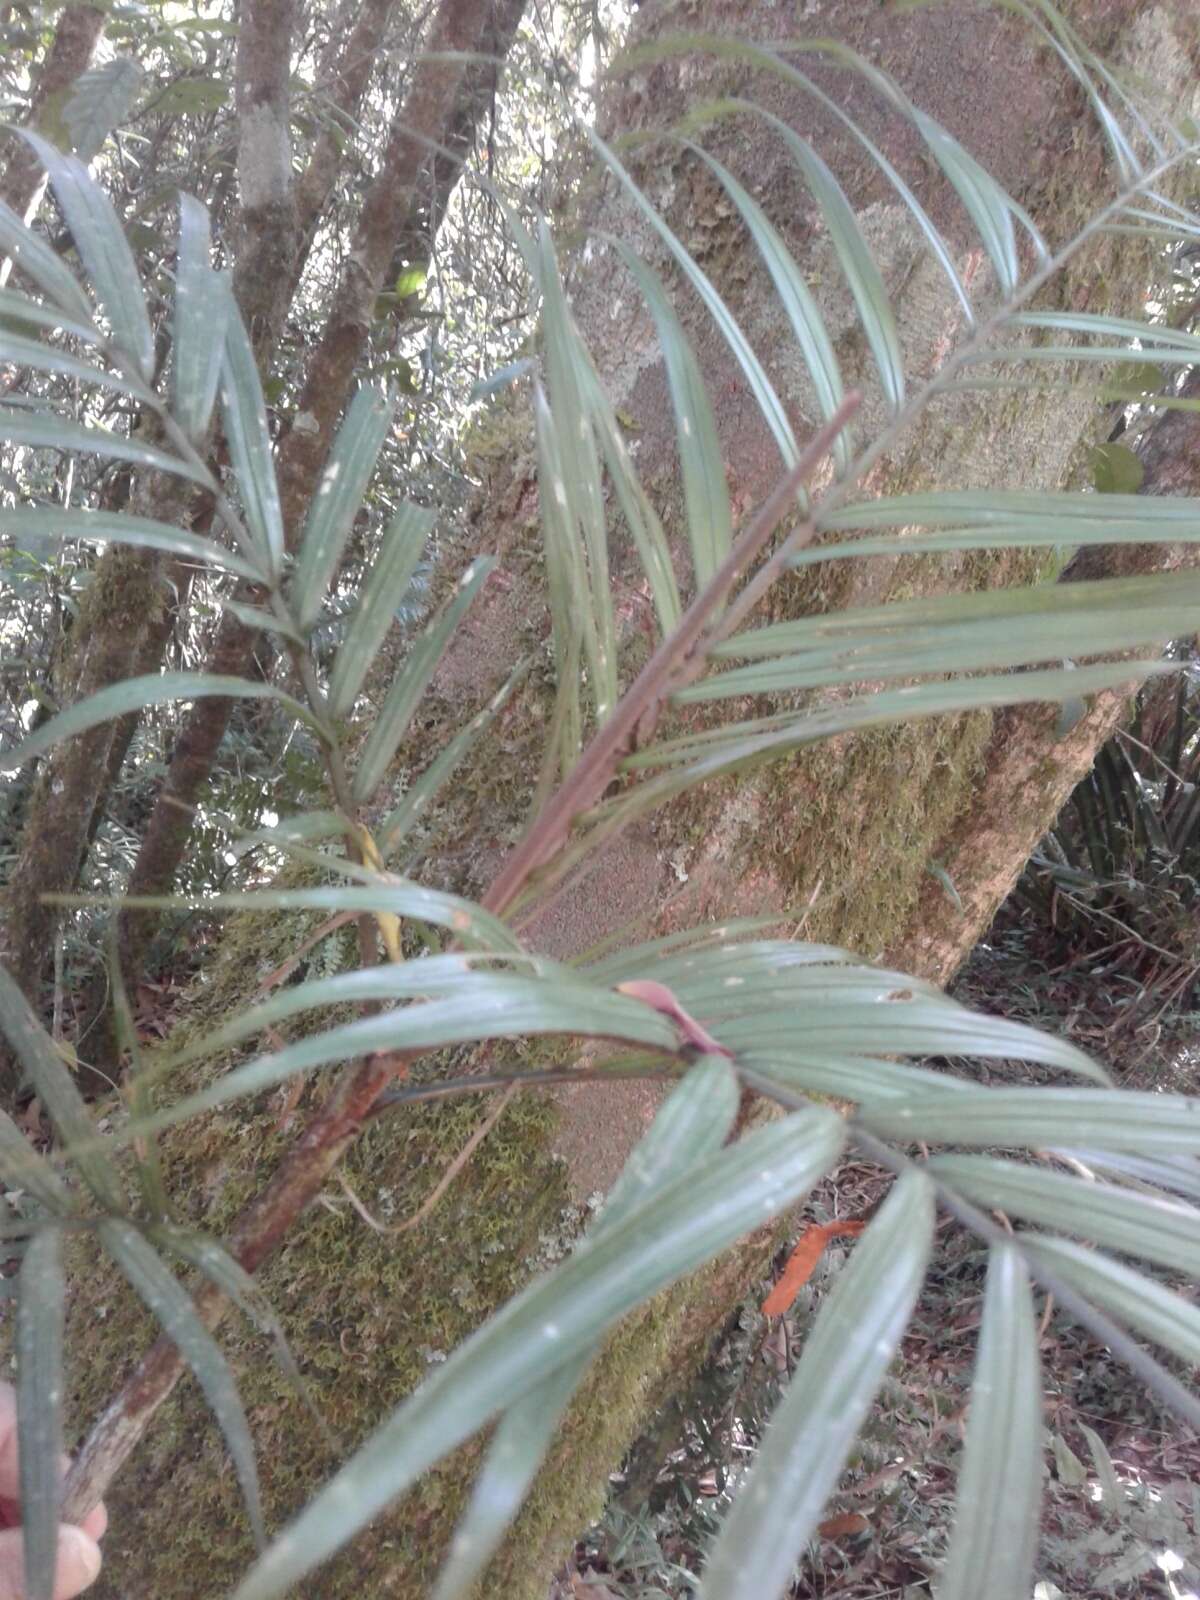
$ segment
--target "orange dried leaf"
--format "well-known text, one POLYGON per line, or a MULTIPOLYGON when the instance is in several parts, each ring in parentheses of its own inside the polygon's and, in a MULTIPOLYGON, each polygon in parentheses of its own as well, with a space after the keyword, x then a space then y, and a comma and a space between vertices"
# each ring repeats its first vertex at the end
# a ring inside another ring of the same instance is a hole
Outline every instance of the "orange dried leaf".
POLYGON ((821 1538, 832 1540, 860 1536, 869 1531, 870 1525, 868 1518, 861 1513, 847 1513, 831 1517, 820 1524, 817 1531, 821 1538))
POLYGON ((790 1308, 800 1290, 811 1276, 824 1250, 830 1241, 837 1237, 854 1237, 862 1232, 866 1224, 861 1219, 809 1226, 799 1240, 787 1262, 779 1280, 762 1305, 763 1314, 769 1316, 781 1315, 790 1308))

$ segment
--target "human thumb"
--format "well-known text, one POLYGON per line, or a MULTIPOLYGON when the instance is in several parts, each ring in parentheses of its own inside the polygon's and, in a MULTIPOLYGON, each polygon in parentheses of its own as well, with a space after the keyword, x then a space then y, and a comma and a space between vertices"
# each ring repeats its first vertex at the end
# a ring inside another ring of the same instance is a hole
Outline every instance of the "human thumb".
MULTIPOLYGON (((56 1577, 53 1593, 54 1600, 73 1600, 93 1583, 99 1573, 101 1565, 101 1552, 97 1543, 76 1526, 64 1524, 59 1528, 56 1577)), ((23 1536, 18 1528, 0 1532, 0 1600, 25 1600, 23 1536)))

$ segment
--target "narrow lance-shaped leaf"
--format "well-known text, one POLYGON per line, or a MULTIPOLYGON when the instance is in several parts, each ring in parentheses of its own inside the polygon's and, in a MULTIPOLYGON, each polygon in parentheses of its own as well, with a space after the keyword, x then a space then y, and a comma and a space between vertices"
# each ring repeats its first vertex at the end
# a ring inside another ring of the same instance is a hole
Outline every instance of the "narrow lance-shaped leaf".
MULTIPOLYGON (((142 1054, 122 969, 118 918, 109 921, 107 961, 116 1038, 119 1053, 128 1054, 129 1066, 127 1101, 131 1118, 136 1123, 149 1115, 154 1107, 151 1089, 143 1064, 142 1054)), ((157 1140, 151 1137, 137 1142, 134 1146, 137 1179, 144 1207, 151 1218, 168 1219, 171 1215, 171 1206, 163 1176, 161 1155, 157 1140)))
POLYGON ((1095 1243, 1200 1278, 1200 1210, 1176 1200, 1142 1194, 1058 1172, 987 1157, 958 1156, 938 1158, 929 1165, 938 1180, 982 1206, 1089 1239, 1095 1243))
MULTIPOLYGON (((23 294, 7 288, 0 288, 0 321, 13 321, 52 331, 67 333, 83 342, 95 345, 103 342, 103 335, 93 324, 87 323, 65 313, 56 306, 34 300, 23 294)), ((0 217, 0 254, 3 250, 3 236, 2 217, 0 217)))
POLYGON ((1200 1307, 1151 1278, 1095 1250, 1070 1241, 1023 1233, 1018 1236, 1020 1249, 1036 1266, 1040 1263, 1071 1284, 1092 1303, 1102 1308, 1123 1324, 1175 1354, 1189 1367, 1200 1367, 1200 1307))
POLYGON ((594 620, 586 603, 587 577, 571 517, 565 485, 556 423, 540 385, 534 385, 534 410, 538 463, 539 505, 557 681, 555 703, 546 755, 547 764, 554 759, 564 776, 571 768, 581 749, 583 719, 578 661, 586 643, 590 659, 595 653, 594 620))
POLYGON ((219 384, 223 425, 246 518, 264 568, 275 579, 281 573, 284 550, 284 532, 265 402, 255 356, 238 307, 229 296, 219 384))
MULTIPOLYGON (((458 1524, 446 1565, 440 1575, 433 1600, 460 1600, 483 1570, 515 1516, 550 1445, 570 1398, 585 1374, 594 1349, 567 1364, 507 1410, 497 1426, 478 1475, 467 1510, 458 1524)), ((649 1130, 631 1154, 591 1232, 592 1237, 613 1226, 680 1173, 716 1153, 735 1122, 739 1097, 737 1080, 727 1059, 710 1056, 693 1067, 660 1109, 649 1130)))
POLYGON ((273 611, 239 601, 231 597, 222 597, 219 602, 222 608, 233 613, 247 628, 273 632, 297 644, 303 644, 302 636, 287 618, 278 616, 273 611))
POLYGON ((724 1250, 749 1228, 758 1228, 806 1193, 837 1157, 844 1139, 840 1118, 820 1109, 762 1127, 705 1162, 701 1173, 690 1170, 515 1298, 458 1348, 307 1506, 239 1585, 232 1600, 269 1600, 282 1594, 344 1544, 428 1468, 542 1380, 587 1349, 629 1310, 724 1250))
POLYGON ((705 587, 731 548, 733 520, 719 434, 699 367, 680 322, 657 275, 619 240, 614 244, 637 283, 654 319, 675 413, 676 441, 682 473, 687 529, 697 589, 705 587))
POLYGON ((756 630, 728 641, 728 654, 753 656, 752 664, 706 678, 675 696, 682 703, 934 674, 975 672, 1007 666, 1032 665, 1055 657, 1075 659, 1167 641, 1192 630, 1200 618, 1200 583, 1176 573, 1092 583, 1046 584, 1005 591, 939 597, 927 602, 898 602, 894 619, 888 605, 830 619, 829 625, 781 625, 773 640, 789 654, 769 655, 756 630))
POLYGON ((80 383, 95 385, 135 398, 144 403, 154 403, 154 393, 138 378, 104 368, 82 359, 59 347, 0 328, 0 362, 64 376, 80 383))
POLYGON ((915 121, 932 153, 956 191, 975 226, 995 272, 1003 297, 1012 298, 1019 286, 1020 270, 1010 197, 981 165, 935 121, 921 113, 915 113, 915 121))
MULTIPOLYGON (((671 1055, 682 1047, 678 1033, 666 1017, 632 998, 580 985, 556 984, 505 974, 476 973, 473 983, 462 982, 459 993, 409 1004, 381 1015, 370 1015, 300 1039, 280 1050, 254 1059, 230 1071, 208 1087, 137 1125, 129 1124, 111 1137, 120 1144, 167 1128, 245 1096, 257 1094, 309 1069, 385 1051, 421 1051, 484 1040, 549 1034, 620 1039, 671 1055)), ((381 972, 399 971, 413 988, 421 980, 402 969, 426 963, 381 963, 381 972)), ((382 978, 362 987, 383 986, 382 978)))
POLYGON ((179 199, 179 236, 175 280, 172 370, 174 417, 195 445, 204 440, 210 421, 220 376, 226 328, 232 302, 229 277, 216 272, 211 265, 211 245, 208 212, 193 196, 181 192, 179 199))
MULTIPOLYGON (((903 98, 891 79, 836 40, 791 38, 777 50, 732 36, 695 33, 673 33, 642 43, 625 54, 622 61, 629 66, 692 51, 745 62, 801 88, 843 125, 879 168, 911 214, 952 287, 967 326, 974 325, 975 315, 950 247, 898 170, 855 118, 842 105, 779 53, 804 51, 827 55, 862 72, 873 82, 876 76, 888 85, 888 99, 903 98)), ((714 106, 701 105, 688 115, 689 124, 702 120, 714 109, 720 115, 731 103, 721 101, 714 106)))
POLYGON ((786 467, 792 468, 800 457, 795 437, 784 406, 743 332, 712 283, 638 188, 614 153, 590 126, 584 125, 584 132, 605 163, 618 179, 643 216, 658 234, 691 285, 704 303, 742 372, 767 425, 771 431, 786 467))
POLYGON ((53 1216, 66 1216, 72 1209, 72 1195, 55 1169, 30 1143, 8 1114, 0 1110, 0 1175, 6 1188, 25 1189, 53 1216))
POLYGON ((739 1069, 746 1083, 765 1096, 786 1105, 794 1104, 798 1092, 808 1098, 828 1094, 864 1107, 881 1100, 906 1101, 922 1094, 942 1093, 951 1088, 967 1095, 976 1091, 977 1086, 944 1073, 876 1058, 781 1049, 758 1051, 752 1049, 738 1052, 739 1069))
POLYGON ((154 705, 214 696, 234 698, 263 698, 276 700, 294 716, 311 726, 315 720, 307 707, 273 686, 227 675, 171 672, 126 679, 79 702, 46 722, 11 751, 0 754, 0 771, 15 771, 31 759, 63 740, 102 723, 154 705))
POLYGON ((985 1593, 991 1600, 1027 1600, 1032 1591, 1032 1574, 1041 1490, 1042 1397, 1036 1328, 1028 1276, 1017 1248, 1000 1244, 991 1250, 976 1366, 971 1394, 963 1462, 959 1477, 955 1520, 946 1563, 936 1590, 938 1600, 976 1600, 985 1593))
POLYGON ((1155 1191, 1164 1190, 1200 1200, 1200 1162, 1193 1157, 1144 1157, 1074 1148, 1063 1153, 1069 1158, 1105 1175, 1125 1180, 1133 1186, 1144 1185, 1155 1191))
MULTIPOLYGON (((1114 523, 1135 525, 1146 530, 1140 537, 1184 540, 1200 515, 1200 498, 1093 494, 1008 490, 950 491, 879 498, 815 513, 821 531, 922 526, 940 528, 1033 525, 1056 526, 1060 543, 1072 544, 1091 527, 1102 529, 1114 523)), ((828 560, 832 546, 820 547, 811 559, 828 560)), ((846 549, 855 554, 867 544, 863 541, 846 549)))
POLYGON ((74 156, 63 155, 38 134, 27 128, 18 130, 47 169, 53 190, 65 217, 93 287, 112 326, 115 343, 128 354, 145 380, 152 381, 155 361, 154 341, 136 263, 111 201, 90 176, 85 165, 74 156))
POLYGON ((517 936, 498 918, 464 897, 433 889, 392 874, 381 874, 340 857, 295 847, 296 858, 344 874, 352 883, 310 888, 275 890, 271 889, 186 896, 61 896, 58 903, 111 904, 131 908, 231 910, 246 913, 276 910, 386 912, 447 929, 469 949, 523 955, 517 936))
POLYGON ((137 439, 114 433, 105 428, 78 423, 52 412, 28 412, 9 406, 0 408, 0 439, 34 448, 54 449, 74 453, 92 453, 175 475, 209 488, 214 488, 213 480, 203 463, 191 463, 137 439))
POLYGON ((413 713, 462 617, 494 569, 495 561, 490 556, 476 559, 462 576, 454 596, 420 634, 396 676, 363 749, 353 780, 353 792, 356 800, 365 802, 374 794, 407 731, 413 713))
MULTIPOLYGON (((1139 177, 1141 168, 1135 149, 1087 69, 1088 56, 1077 48, 1077 39, 1052 5, 1029 7, 1016 0, 1008 0, 1009 5, 1028 20, 1049 43, 1086 93, 1111 149, 1122 183, 1131 184, 1139 177), (1047 17, 1050 27, 1041 21, 1041 16, 1047 17)), ((1164 150, 1149 125, 1136 110, 1133 101, 1118 88, 1119 95, 1134 112, 1141 131, 1160 157, 1164 150)), ((1104 76, 1114 88, 1119 86, 1105 71, 1104 76)))
MULTIPOLYGON (((609 991, 581 980, 569 970, 548 959, 502 950, 473 953, 460 951, 423 956, 415 960, 377 964, 285 986, 167 1056, 172 1070, 192 1060, 212 1058, 268 1028, 276 1028, 287 1019, 319 1007, 354 1007, 370 1001, 399 1001, 444 995, 461 997, 465 1008, 490 991, 504 992, 507 984, 518 994, 532 981, 546 984, 547 1005, 577 1004, 583 1013, 598 1000, 607 1003, 609 991)), ((623 998, 618 998, 614 1019, 640 1017, 640 1013, 629 1011, 623 998)), ((669 1044, 670 1032, 656 1029, 656 1034, 669 1044)))
POLYGON ((255 1541, 261 1549, 265 1539, 254 1450, 245 1414, 233 1375, 218 1344, 202 1321, 190 1297, 136 1228, 124 1221, 109 1217, 98 1225, 100 1239, 125 1277, 159 1322, 193 1372, 224 1435, 242 1492, 255 1541))
POLYGON ((232 853, 239 858, 264 846, 286 853, 297 847, 305 848, 330 838, 344 837, 353 832, 353 826, 341 813, 325 810, 291 814, 275 826, 245 829, 231 817, 214 809, 212 819, 232 836, 232 853))
MULTIPOLYGON (((771 276, 780 303, 788 317, 813 383, 821 416, 829 422, 843 402, 845 391, 839 364, 821 312, 797 264, 780 235, 755 199, 723 164, 698 145, 687 145, 710 166, 739 210, 771 276)), ((839 470, 846 468, 851 458, 853 434, 849 427, 842 429, 833 447, 839 470)), ((731 101, 730 109, 740 109, 731 101)))
POLYGON ((390 525, 381 548, 362 586, 359 602, 335 661, 329 690, 330 710, 335 717, 348 714, 394 619, 397 608, 408 590, 435 520, 434 512, 409 503, 402 507, 390 525))
POLYGON ((554 500, 565 497, 566 527, 570 539, 583 538, 579 564, 581 606, 586 623, 583 646, 597 718, 604 721, 617 700, 617 655, 615 613, 609 572, 606 517, 597 448, 585 391, 592 372, 591 360, 571 318, 548 228, 543 223, 539 231, 539 283, 543 299, 542 321, 546 342, 546 360, 557 445, 558 471, 551 481, 554 500))
POLYGON ((1169 345, 1156 345, 1148 352, 1130 345, 1101 346, 1097 345, 1057 345, 1041 344, 986 348, 964 354, 961 363, 968 367, 988 363, 1038 361, 1060 363, 1082 362, 1115 364, 1114 378, 1119 382, 1122 364, 1127 366, 1132 362, 1141 363, 1150 355, 1156 365, 1189 366, 1197 360, 1193 351, 1169 345))
POLYGON ((332 1450, 337 1444, 314 1401, 289 1345, 282 1324, 257 1280, 218 1241, 178 1226, 163 1224, 152 1229, 153 1241, 197 1269, 226 1294, 252 1325, 271 1340, 276 1360, 332 1450))
POLYGON ((626 759, 623 766, 626 771, 689 761, 683 773, 670 773, 653 783, 641 784, 611 807, 613 814, 634 815, 703 780, 754 767, 803 745, 860 728, 885 725, 948 712, 1050 700, 1067 700, 1176 669, 1171 663, 1124 661, 1050 670, 980 676, 943 683, 925 683, 870 695, 861 695, 827 709, 797 717, 787 713, 716 731, 712 735, 660 742, 626 759))
POLYGON ((290 593, 293 612, 301 629, 309 628, 317 619, 351 531, 394 414, 394 405, 373 387, 365 385, 356 390, 314 493, 298 555, 290 593))
POLYGON ((887 289, 849 201, 826 163, 809 142, 800 138, 783 120, 747 101, 742 109, 760 115, 781 137, 803 172, 807 184, 821 209, 832 244, 856 304, 863 329, 878 369, 883 390, 891 408, 896 411, 904 401, 905 385, 903 355, 887 289))
POLYGON ((71 317, 87 328, 91 328, 93 341, 100 337, 93 323, 93 308, 77 280, 60 257, 44 239, 25 224, 17 213, 0 200, 0 251, 9 256, 20 270, 35 283, 71 317))
POLYGON ((677 626, 681 615, 679 592, 668 542, 660 520, 639 479, 613 406, 593 367, 589 367, 585 386, 585 396, 615 494, 649 583, 661 632, 666 635, 677 626))
POLYGON ((701 1600, 771 1600, 786 1593, 796 1563, 842 1473, 847 1456, 904 1334, 926 1271, 933 1234, 933 1187, 924 1175, 910 1171, 896 1185, 882 1209, 861 1238, 818 1315, 788 1389, 763 1438, 747 1481, 741 1486, 708 1563, 700 1590, 701 1600))
POLYGON ((381 855, 385 861, 392 857, 484 731, 491 723, 527 669, 527 664, 521 664, 488 704, 449 740, 426 770, 409 786, 400 802, 384 821, 378 832, 378 843, 381 855))
POLYGON ((1061 332, 1078 332, 1138 341, 1147 348, 1137 353, 1145 360, 1153 362, 1158 359, 1158 346, 1165 346, 1180 351, 1190 351, 1194 360, 1200 360, 1200 335, 1135 318, 1125 318, 1093 313, 1060 310, 1022 313, 1010 319, 1015 325, 1061 332))
POLYGON ((52 1600, 57 1557, 62 1446, 63 1342, 65 1280, 62 1263, 60 1230, 54 1225, 40 1227, 28 1243, 19 1273, 19 1297, 16 1316, 17 1419, 25 1584, 22 1593, 30 1600, 52 1600))
POLYGON ((185 560, 198 560, 244 577, 261 580, 263 575, 260 569, 212 540, 152 519, 95 510, 48 507, 0 508, 0 531, 17 540, 30 535, 40 539, 78 539, 161 550, 185 560))
POLYGON ((933 595, 861 607, 745 630, 717 646, 712 653, 718 659, 758 660, 767 657, 796 658, 822 665, 829 661, 865 659, 869 655, 925 648, 942 638, 965 638, 994 621, 1010 629, 1050 614, 1056 618, 1082 614, 1084 619, 1117 616, 1132 608, 1156 613, 1177 593, 1193 604, 1200 604, 1200 586, 1186 572, 1068 583, 1044 583, 1025 587, 933 595))
POLYGON ((862 1112, 863 1123, 882 1137, 987 1147, 1019 1145, 1042 1149, 1082 1143, 1100 1152, 1106 1148, 1151 1154, 1192 1154, 1200 1152, 1200 1101, 1186 1097, 1122 1090, 1047 1088, 1030 1089, 988 1088, 970 1100, 970 1108, 956 1095, 923 1097, 909 1106, 874 1106, 862 1112))
MULTIPOLYGON (((709 945, 720 947, 732 956, 736 953, 753 954, 754 943, 774 941, 750 941, 750 935, 776 928, 792 920, 788 915, 773 917, 734 917, 718 923, 704 924, 630 946, 621 945, 626 930, 620 930, 571 960, 598 981, 616 982, 629 978, 646 977, 660 979, 672 960, 686 961, 709 945)), ((794 945, 788 940, 787 949, 815 952, 809 959, 837 962, 852 960, 849 954, 832 946, 794 945)))
POLYGON ((0 966, 0 1028, 4 1032, 60 1137, 99 1204, 118 1213, 124 1206, 124 1193, 119 1176, 105 1151, 97 1146, 95 1125, 80 1092, 54 1044, 14 979, 0 966))
POLYGON ((109 133, 123 121, 132 109, 145 75, 139 64, 129 57, 118 56, 89 69, 75 79, 62 109, 62 120, 70 133, 73 150, 86 163, 100 150, 109 133))

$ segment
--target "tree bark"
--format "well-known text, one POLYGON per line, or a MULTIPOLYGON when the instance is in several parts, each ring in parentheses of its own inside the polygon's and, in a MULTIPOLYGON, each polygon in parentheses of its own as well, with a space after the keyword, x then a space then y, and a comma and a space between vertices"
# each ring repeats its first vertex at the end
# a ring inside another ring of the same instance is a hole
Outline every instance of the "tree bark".
MULTIPOLYGON (((62 8, 51 47, 40 69, 30 105, 29 125, 53 139, 58 135, 57 116, 67 91, 89 64, 104 26, 105 12, 103 8, 86 4, 71 4, 62 8)), ((17 140, 0 185, 0 198, 23 218, 36 207, 44 182, 44 172, 35 154, 23 140, 17 140)))
MULTIPOLYGON (((804 934, 945 979, 969 949, 1123 705, 1110 695, 1062 742, 1042 712, 941 719, 811 750, 749 786, 699 795, 667 811, 643 854, 607 861, 551 925, 534 926, 535 945, 565 954, 597 938, 621 870, 635 879, 621 918, 660 928, 744 910, 804 910, 804 934), (688 895, 663 914, 671 867, 688 874, 688 895), (956 910, 930 874, 948 870, 964 909, 956 910)), ((545 1257, 535 1239, 563 1198, 552 1153, 576 1125, 575 1151, 612 1133, 619 1153, 635 1140, 641 1112, 615 1086, 577 1091, 554 1130, 520 1101, 428 1224, 412 1235, 384 1238, 360 1225, 352 1211, 313 1207, 261 1276, 347 1445, 369 1431, 437 1358, 545 1257)), ((895 19, 846 0, 826 0, 811 18, 813 33, 838 35, 867 50, 1051 226, 1086 216, 1108 190, 1083 102, 1016 25, 962 6, 895 19)), ((771 1241, 759 1237, 633 1319, 607 1344, 520 1521, 489 1576, 486 1592, 532 1600, 602 1501, 606 1480, 668 1375, 688 1369, 761 1268, 771 1241)), ((232 1489, 216 1480, 217 1447, 197 1444, 200 1404, 175 1395, 111 1498, 115 1546, 98 1593, 167 1599, 196 1593, 200 1549, 209 1593, 218 1594, 249 1553, 227 1534, 237 1515, 232 1489), (194 1526, 178 1527, 176 1495, 186 1499, 194 1526)), ((871 489, 1061 483, 1096 417, 1086 400, 1052 395, 1003 410, 967 400, 933 414, 873 475, 871 489)), ((746 240, 691 157, 658 145, 640 171, 777 370, 801 434, 813 418, 812 394, 786 359, 787 335, 746 240)), ((612 399, 639 426, 639 466, 658 502, 679 508, 666 387, 647 320, 599 248, 573 277, 574 311, 601 354, 612 399)), ((832 127, 776 85, 756 85, 779 115, 813 135, 866 215, 899 308, 908 364, 920 372, 933 361, 954 309, 885 189, 832 127)), ((422 1596, 461 1501, 474 1457, 466 1450, 315 1579, 322 1596, 422 1596)), ((237 1236, 236 1216, 287 1147, 276 1109, 246 1106, 164 1140, 182 1209, 237 1236)), ((712 141, 755 186, 816 283, 849 380, 870 379, 829 253, 782 155, 758 129, 741 127, 712 141)), ((349 1181, 370 1207, 403 1196, 402 1215, 413 1211, 471 1124, 420 1117, 390 1126, 382 1118, 349 1154, 349 1181)), ((329 1469, 297 1407, 236 1330, 230 1333, 256 1425, 272 1514, 286 1517, 329 1469)), ((777 604, 791 607, 1016 580, 1035 570, 1026 560, 907 560, 795 585, 777 604)), ((1102 8, 1107 35, 1091 41, 1174 97, 1191 90, 1186 8, 1122 2, 1102 8)), ((778 460, 715 338, 692 307, 685 311, 719 407, 722 442, 739 500, 757 500, 778 474, 778 460)), ((144 1327, 117 1298, 109 1278, 79 1281, 73 1311, 84 1355, 73 1393, 83 1421, 108 1397, 144 1327)), ((496 800, 505 773, 527 781, 545 721, 515 711, 463 787, 477 786, 473 826, 506 839, 518 823, 529 789, 496 800)), ((535 521, 524 428, 501 422, 490 441, 476 530, 481 549, 535 521)), ((286 928, 258 937, 237 924, 198 1008, 197 1028, 239 1004, 295 941, 286 928)), ((1117 241, 1065 279, 1062 303, 1125 314, 1139 310, 1151 264, 1117 241)), ((696 72, 663 62, 622 84, 609 108, 610 123, 629 128, 666 121, 696 92, 696 72)), ((887 147, 966 258, 965 234, 953 200, 930 181, 904 132, 851 85, 845 102, 887 147)), ((641 7, 634 28, 648 34, 670 23, 775 38, 779 17, 765 1, 708 0, 673 13, 641 7)), ((514 584, 478 635, 502 638, 538 611, 537 587, 514 584)), ((609 194, 593 190, 585 222, 595 239, 605 227, 644 243, 640 226, 609 194)), ((745 89, 743 70, 704 71, 704 95, 745 89)), ((571 1173, 577 1202, 594 1188, 580 1158, 571 1173)), ((469 701, 480 688, 463 665, 456 685, 469 701)))

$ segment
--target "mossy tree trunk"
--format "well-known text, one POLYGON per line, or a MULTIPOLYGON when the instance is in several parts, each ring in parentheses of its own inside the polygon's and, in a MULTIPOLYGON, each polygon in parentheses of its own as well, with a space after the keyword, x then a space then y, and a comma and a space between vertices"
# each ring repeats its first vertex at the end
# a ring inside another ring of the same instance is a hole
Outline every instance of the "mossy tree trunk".
MULTIPOLYGON (((969 949, 1122 709, 1118 695, 1102 697, 1065 740, 1044 711, 978 714, 867 734, 805 753, 747 787, 717 787, 669 810, 531 929, 533 941, 560 954, 640 916, 640 932, 737 912, 804 908, 804 933, 945 981, 969 949), (612 906, 622 872, 631 885, 612 906)), ((373 1231, 335 1188, 261 1273, 325 1412, 351 1445, 514 1285, 561 1248, 597 1175, 581 1159, 567 1166, 554 1153, 614 1140, 618 1157, 639 1132, 647 1105, 610 1086, 582 1089, 559 1107, 519 1100, 430 1219, 408 1234, 373 1231)), ((1061 238, 1108 194, 1106 168, 1084 104, 1058 66, 1012 21, 963 6, 896 18, 851 0, 828 0, 804 18, 812 34, 837 34, 879 60, 1061 238)), ((606 1480, 667 1376, 688 1368, 761 1268, 773 1240, 760 1236, 626 1324, 609 1343, 485 1588, 510 1600, 542 1600, 553 1568, 602 1502, 606 1480)), ((110 1561, 98 1592, 144 1600, 221 1594, 250 1554, 219 1444, 195 1394, 178 1391, 111 1496, 110 1561)), ((860 207, 897 303, 910 368, 928 371, 953 321, 953 306, 897 207, 846 141, 779 85, 747 84, 742 70, 663 63, 618 83, 606 111, 613 128, 661 125, 694 98, 750 88, 817 141, 860 207)), ((956 398, 925 419, 872 475, 881 494, 917 487, 1054 486, 1070 479, 1102 419, 1085 396, 1059 393, 1001 406, 956 398)), ((647 320, 597 235, 641 230, 603 185, 582 200, 593 249, 573 275, 574 311, 599 354, 614 401, 637 427, 639 465, 660 507, 679 510, 665 383, 647 320)), ((814 414, 754 252, 703 170, 681 147, 661 142, 640 157, 639 176, 742 319, 802 427, 814 414)), ((166 1141, 173 1184, 185 1215, 211 1229, 224 1228, 285 1152, 294 1108, 279 1104, 229 1110, 166 1141)), ((422 1596, 470 1478, 465 1451, 313 1581, 321 1596, 422 1596)), ((354 1193, 386 1223, 413 1213, 480 1113, 442 1108, 376 1122, 346 1163, 354 1193)), ((781 150, 755 125, 718 134, 713 146, 751 185, 817 285, 848 376, 868 377, 830 253, 781 150)), ((468 890, 484 886, 521 813, 510 792, 498 808, 496 784, 534 775, 539 718, 517 705, 471 777, 440 860, 468 890), (478 846, 464 864, 460 844, 472 805, 478 846)), ((228 1334, 245 1384, 273 1515, 287 1516, 330 1468, 303 1412, 262 1353, 236 1328, 228 1334)), ((110 1279, 81 1264, 74 1303, 76 1421, 83 1427, 125 1373, 148 1332, 110 1279)), ((1073 9, 1095 44, 1181 100, 1196 74, 1186 48, 1187 7, 1114 0, 1073 9)), ((777 610, 1015 580, 1038 570, 1030 560, 962 557, 822 572, 776 599, 777 610)), ((717 340, 684 297, 683 306, 717 400, 725 454, 738 502, 751 504, 775 481, 780 465, 717 340)), ((536 520, 528 444, 517 425, 498 424, 476 463, 485 481, 473 535, 480 548, 523 548, 536 520)), ((471 656, 439 681, 447 715, 493 684, 515 632, 537 628, 536 578, 517 578, 473 629, 471 656)), ((301 935, 241 919, 234 924, 190 1026, 201 1027, 246 999, 301 935)), ((1071 306, 1130 314, 1140 309, 1153 263, 1116 241, 1071 274, 1055 293, 1071 306)), ((765 0, 696 0, 683 6, 642 6, 634 27, 647 36, 679 25, 777 38, 781 13, 765 0)), ((952 197, 930 179, 904 129, 839 79, 849 106, 904 169, 934 217, 967 256, 966 234, 952 197)))

